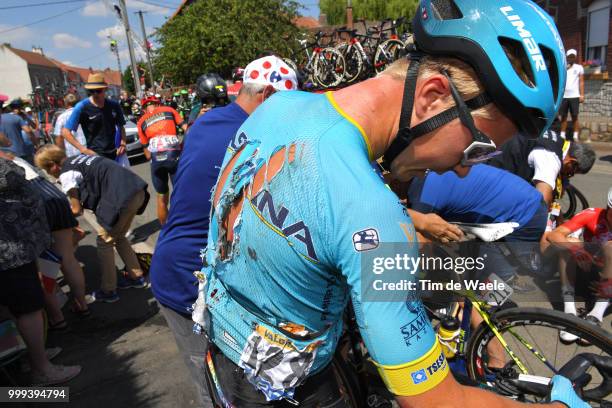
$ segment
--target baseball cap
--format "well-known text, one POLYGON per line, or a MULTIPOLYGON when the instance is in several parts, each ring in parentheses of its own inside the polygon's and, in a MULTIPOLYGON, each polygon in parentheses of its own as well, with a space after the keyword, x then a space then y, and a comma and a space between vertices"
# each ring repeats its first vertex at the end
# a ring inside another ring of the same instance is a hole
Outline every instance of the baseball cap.
POLYGON ((577 51, 574 49, 570 49, 566 52, 566 56, 568 56, 572 55, 577 56, 577 51))
POLYGON ((272 85, 277 91, 294 90, 298 89, 298 84, 296 72, 291 68, 281 59, 275 56, 267 56, 253 61, 247 65, 244 71, 243 84, 251 84, 272 85))
POLYGON ((26 107, 25 110, 26 113, 28 113, 32 112, 32 109, 30 107, 26 107))

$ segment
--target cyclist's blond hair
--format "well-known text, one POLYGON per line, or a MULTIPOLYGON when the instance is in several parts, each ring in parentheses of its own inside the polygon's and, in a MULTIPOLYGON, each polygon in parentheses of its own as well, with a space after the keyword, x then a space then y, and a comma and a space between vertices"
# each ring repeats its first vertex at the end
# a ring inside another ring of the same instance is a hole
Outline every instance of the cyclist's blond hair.
MULTIPOLYGON (((419 77, 426 78, 444 71, 448 72, 454 83, 464 100, 468 100, 486 91, 478 78, 475 72, 469 65, 458 59, 450 57, 434 57, 428 56, 423 59, 419 68, 419 77)), ((409 60, 405 58, 401 58, 393 63, 380 74, 390 76, 400 81, 405 81, 409 60)), ((500 111, 492 103, 473 112, 473 116, 477 116, 491 120, 495 120, 500 111)), ((455 105, 451 95, 447 97, 447 108, 455 105)))
POLYGON ((36 154, 34 159, 36 166, 48 172, 53 165, 56 164, 61 165, 62 160, 66 158, 66 153, 62 149, 55 145, 46 144, 41 147, 36 154))

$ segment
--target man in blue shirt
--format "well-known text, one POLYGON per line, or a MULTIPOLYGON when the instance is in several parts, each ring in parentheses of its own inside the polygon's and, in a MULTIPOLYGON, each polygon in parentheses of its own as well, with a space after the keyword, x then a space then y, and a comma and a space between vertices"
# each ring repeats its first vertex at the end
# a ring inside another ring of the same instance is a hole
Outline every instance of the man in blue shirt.
MULTIPOLYGON (((226 106, 212 109, 199 117, 189 130, 175 177, 168 219, 159 236, 150 269, 152 290, 173 333, 179 349, 197 387, 204 406, 212 406, 206 390, 204 367, 206 356, 205 342, 192 329, 191 309, 197 298, 197 280, 193 274, 202 268, 201 252, 206 245, 208 234, 211 190, 216 182, 221 164, 230 143, 235 149, 240 141, 232 141, 238 129, 253 111, 266 99, 278 90, 296 89, 297 83, 293 70, 281 78, 263 75, 265 68, 261 59, 251 62, 250 67, 259 66, 260 75, 254 75, 250 80, 246 80, 236 101, 226 106), (287 88, 288 81, 292 81, 292 88, 287 88)), ((266 57, 275 59, 274 63, 290 69, 277 57, 266 57)))
MULTIPOLYGON (((422 222, 425 226, 421 229, 419 221, 423 214, 435 213, 448 222, 483 223, 515 222, 520 225, 514 232, 503 239, 508 242, 529 244, 515 244, 511 246, 518 258, 524 258, 537 249, 540 240, 545 231, 547 218, 547 207, 540 192, 527 182, 512 173, 487 165, 481 164, 474 166, 466 177, 460 178, 455 172, 447 172, 440 175, 434 172, 428 173, 424 179, 414 179, 409 187, 408 198, 411 207, 410 214, 414 221, 416 230, 422 229, 426 234, 435 235, 427 230, 433 224, 422 222)), ((520 291, 529 291, 530 286, 515 281, 516 266, 510 265, 506 259, 495 252, 495 248, 486 247, 489 260, 487 264, 496 266, 494 272, 503 279, 511 282, 514 288, 520 291)), ((443 233, 440 237, 440 242, 447 242, 454 239, 443 233)))
POLYGON ((104 156, 112 160, 125 153, 126 141, 125 126, 125 119, 120 106, 117 102, 105 98, 105 92, 108 86, 102 74, 89 74, 88 81, 84 86, 88 93, 89 98, 83 100, 76 105, 62 132, 63 137, 83 154, 104 156), (72 134, 78 130, 80 124, 87 142, 87 147, 83 146, 72 134), (115 133, 119 128, 121 140, 119 147, 115 146, 115 133))
POLYGON ((28 124, 21 116, 21 111, 23 104, 20 99, 15 99, 9 103, 10 112, 8 113, 2 114, 0 124, 0 132, 5 134, 11 142, 11 146, 2 148, 2 149, 24 159, 33 164, 33 158, 31 154, 28 154, 27 147, 21 133, 22 131, 26 133, 33 145, 36 146, 38 141, 32 129, 28 124))

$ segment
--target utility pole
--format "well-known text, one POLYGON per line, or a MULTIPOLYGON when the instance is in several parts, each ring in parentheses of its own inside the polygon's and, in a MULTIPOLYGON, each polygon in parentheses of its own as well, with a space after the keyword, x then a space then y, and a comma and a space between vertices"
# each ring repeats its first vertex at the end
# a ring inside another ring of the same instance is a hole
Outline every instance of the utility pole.
POLYGON ((130 59, 135 91, 138 98, 140 98, 143 96, 143 92, 141 88, 137 65, 135 57, 130 31, 129 21, 127 12, 127 8, 124 0, 119 0, 120 8, 118 12, 121 19, 125 27, 126 37, 130 59))
POLYGON ((143 15, 143 11, 138 11, 137 14, 139 15, 142 32, 143 40, 144 44, 143 44, 146 54, 147 61, 150 80, 151 86, 154 87, 154 79, 153 68, 150 55, 150 49, 145 28, 144 20, 143 15))
POLYGON ((117 62, 121 80, 121 85, 122 89, 124 88, 123 77, 123 72, 122 70, 117 41, 113 39, 109 34, 107 37, 110 41, 110 49, 115 55, 117 59, 117 62))

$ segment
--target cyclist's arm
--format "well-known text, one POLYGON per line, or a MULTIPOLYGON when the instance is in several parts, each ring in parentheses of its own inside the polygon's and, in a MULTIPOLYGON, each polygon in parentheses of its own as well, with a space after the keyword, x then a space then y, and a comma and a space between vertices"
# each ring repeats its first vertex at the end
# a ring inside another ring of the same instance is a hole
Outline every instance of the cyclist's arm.
POLYGON ((451 374, 438 385, 434 388, 422 394, 409 397, 397 397, 397 401, 401 408, 455 408, 478 407, 512 408, 516 407, 528 407, 567 408, 564 404, 557 402, 550 404, 529 404, 517 402, 511 399, 474 387, 460 385, 451 374))
POLYGON ((136 127, 137 127, 138 136, 141 144, 143 148, 143 152, 147 161, 151 159, 151 154, 148 148, 149 144, 148 138, 146 136, 142 128, 144 121, 142 117, 138 122, 136 127))
POLYGON ((553 193, 558 175, 561 170, 561 162, 555 153, 541 148, 536 148, 528 155, 528 164, 535 169, 534 170, 533 182, 536 188, 542 195, 548 207, 551 205, 553 198, 553 193))

